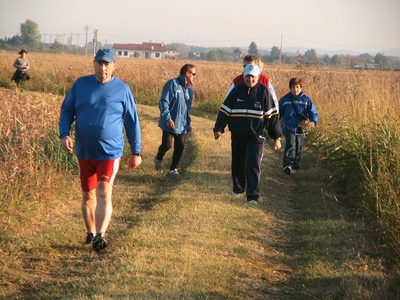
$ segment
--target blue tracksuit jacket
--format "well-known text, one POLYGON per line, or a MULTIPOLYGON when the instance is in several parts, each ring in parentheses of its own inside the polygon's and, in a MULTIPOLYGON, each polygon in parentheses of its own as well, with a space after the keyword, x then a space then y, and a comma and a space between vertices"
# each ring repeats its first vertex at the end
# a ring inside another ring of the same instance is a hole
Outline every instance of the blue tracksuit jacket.
POLYGON ((193 99, 193 92, 192 85, 185 87, 185 79, 183 75, 179 75, 179 77, 169 80, 164 86, 161 98, 159 104, 160 113, 159 126, 162 130, 176 134, 183 134, 187 133, 187 128, 191 122, 189 111, 191 110, 193 99), (171 119, 175 122, 175 128, 168 128, 165 122, 171 119))

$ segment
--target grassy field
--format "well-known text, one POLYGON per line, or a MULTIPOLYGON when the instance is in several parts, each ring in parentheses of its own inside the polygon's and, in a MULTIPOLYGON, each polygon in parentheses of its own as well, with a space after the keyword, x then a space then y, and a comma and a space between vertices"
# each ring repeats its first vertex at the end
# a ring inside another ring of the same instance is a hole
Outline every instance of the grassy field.
POLYGON ((58 112, 64 93, 78 76, 92 73, 89 57, 48 55, 30 53, 32 80, 20 91, 10 83, 14 53, 0 52, 0 95, 2 118, 0 122, 1 145, 0 184, 0 298, 9 299, 395 299, 400 297, 398 264, 395 257, 398 252, 398 203, 397 124, 399 92, 399 74, 391 72, 365 72, 342 70, 269 67, 265 70, 273 79, 280 97, 288 91, 287 82, 294 75, 305 78, 305 90, 315 101, 321 113, 321 124, 308 138, 301 173, 288 177, 281 169, 282 152, 272 151, 272 140, 266 146, 263 168, 260 207, 246 208, 244 199, 231 198, 229 133, 219 143, 213 139, 212 130, 216 114, 232 78, 242 70, 240 64, 195 62, 198 78, 195 88, 196 101, 193 112, 193 133, 189 137, 182 163, 182 177, 175 181, 154 172, 153 158, 160 141, 161 131, 157 126, 158 111, 156 106, 163 83, 170 77, 176 76, 183 61, 118 61, 118 76, 131 85, 138 103, 143 133, 143 165, 137 170, 127 170, 125 160, 116 180, 113 199, 114 213, 107 236, 111 246, 99 255, 84 245, 85 231, 80 212, 80 194, 75 159, 61 151, 57 133, 58 112))

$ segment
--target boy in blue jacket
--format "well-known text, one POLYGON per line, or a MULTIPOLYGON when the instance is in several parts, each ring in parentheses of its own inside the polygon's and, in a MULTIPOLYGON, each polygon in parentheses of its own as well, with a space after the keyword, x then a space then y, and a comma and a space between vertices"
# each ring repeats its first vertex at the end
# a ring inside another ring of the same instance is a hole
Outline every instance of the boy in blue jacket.
POLYGON ((313 128, 317 125, 319 117, 317 109, 312 99, 302 91, 303 84, 300 78, 291 78, 289 84, 290 92, 285 95, 280 99, 279 104, 280 119, 282 120, 282 130, 286 140, 283 161, 283 165, 285 173, 290 174, 294 174, 300 169, 299 165, 301 158, 301 153, 305 138, 306 132, 300 125, 306 122, 311 130, 313 128))

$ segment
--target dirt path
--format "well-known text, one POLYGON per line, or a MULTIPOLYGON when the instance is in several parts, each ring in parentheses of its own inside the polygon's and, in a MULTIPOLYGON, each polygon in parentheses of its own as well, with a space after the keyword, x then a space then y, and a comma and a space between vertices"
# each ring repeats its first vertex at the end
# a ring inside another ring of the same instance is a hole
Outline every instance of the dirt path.
MULTIPOLYGON (((289 295, 298 294, 295 282, 296 249, 295 240, 294 220, 295 210, 293 206, 293 198, 295 200, 296 178, 289 177, 282 171, 281 162, 282 151, 273 151, 273 141, 269 140, 263 162, 260 206, 256 208, 261 217, 260 228, 248 239, 254 239, 259 245, 258 253, 251 256, 253 261, 248 267, 252 272, 243 284, 249 288, 245 294, 250 295, 255 299, 267 297, 271 299, 288 299, 289 295)), ((163 176, 154 178, 153 191, 142 191, 148 195, 138 204, 140 214, 145 214, 165 201, 163 195, 175 190, 180 191, 182 185, 187 186, 187 181, 194 180, 188 184, 201 186, 203 178, 190 179, 187 170, 195 168, 198 173, 211 178, 214 186, 206 185, 205 189, 219 197, 226 197, 229 205, 231 192, 230 165, 230 137, 228 132, 220 143, 212 139, 212 128, 214 123, 212 119, 200 117, 192 117, 194 130, 188 139, 187 145, 181 164, 183 176, 179 181, 172 182, 163 176), (207 158, 203 159, 204 154, 207 158)), ((146 147, 143 151, 144 155, 142 170, 153 169, 153 158, 161 138, 161 131, 157 126, 157 108, 151 107, 143 107, 141 111, 143 123, 143 141, 146 147)), ((115 198, 119 198, 124 193, 132 194, 131 180, 135 177, 130 170, 120 170, 118 177, 118 185, 115 190, 115 198)), ((245 208, 245 199, 235 200, 245 208)), ((122 223, 121 235, 125 229, 122 223)), ((171 153, 167 153, 166 159, 167 161, 171 153)), ((118 225, 114 222, 114 231, 118 225)), ((211 197, 205 190, 206 197, 211 197)), ((239 299, 246 298, 243 294, 239 299)), ((139 189, 138 193, 143 193, 139 189)))
MULTIPOLYGON (((373 241, 369 240, 369 232, 362 220, 353 219, 344 208, 340 206, 324 181, 327 175, 325 170, 321 169, 312 153, 310 148, 305 147, 302 164, 302 168, 298 174, 289 176, 282 171, 282 151, 274 151, 272 139, 266 143, 262 168, 261 199, 259 209, 264 214, 263 221, 260 225, 262 233, 254 237, 262 248, 259 253, 252 258, 257 266, 252 277, 247 280, 248 286, 253 287, 255 298, 264 299, 338 299, 374 299, 374 295, 385 296, 381 288, 389 284, 381 271, 383 267, 376 257, 376 249, 373 241), (371 285, 372 281, 377 286, 376 290, 371 285)), ((210 165, 203 166, 205 171, 213 169, 212 159, 218 162, 225 172, 224 189, 228 195, 231 189, 230 173, 230 139, 228 135, 224 137, 224 141, 219 143, 212 140, 212 129, 214 122, 212 118, 193 117, 194 132, 189 140, 182 164, 184 170, 192 165, 201 165, 204 147, 211 158, 210 165), (196 147, 202 149, 191 152, 196 147)), ((154 115, 154 111, 148 116, 154 115)))
MULTIPOLYGON (((298 251, 295 224, 296 210, 294 206, 297 195, 298 185, 304 185, 306 171, 298 176, 289 176, 283 172, 281 164, 282 151, 273 151, 273 141, 269 140, 266 146, 262 170, 261 197, 260 204, 257 210, 261 211, 263 215, 262 227, 257 237, 257 241, 262 248, 257 256, 253 257, 254 264, 258 264, 252 277, 246 282, 255 292, 256 298, 268 297, 268 299, 289 299, 291 295, 301 295, 296 280, 298 251)), ((231 191, 230 170, 230 138, 228 132, 221 142, 215 142, 212 137, 213 120, 200 117, 193 117, 193 124, 194 132, 190 137, 181 163, 183 173, 194 165, 201 165, 202 155, 206 147, 208 165, 200 167, 208 171, 213 172, 212 160, 217 161, 223 173, 225 186, 221 188, 228 197, 231 191), (193 148, 201 148, 194 151, 193 148)), ((143 135, 146 144, 150 145, 155 136, 158 144, 161 132, 158 127, 154 130, 156 123, 156 110, 151 109, 143 113, 146 125, 143 135), (152 132, 148 128, 153 128, 152 132)), ((179 188, 171 186, 169 181, 160 181, 157 193, 161 190, 179 188)), ((300 196, 308 197, 321 187, 314 184, 312 189, 308 189, 300 196)), ((150 197, 149 202, 143 205, 148 208, 162 201, 156 197, 150 197)), ((153 164, 151 156, 146 159, 145 165, 153 164)), ((245 206, 245 200, 241 199, 242 205, 245 206)), ((147 148, 144 152, 151 151, 147 148)), ((156 151, 156 146, 152 151, 156 151)), ((182 177, 182 181, 187 180, 182 177)))

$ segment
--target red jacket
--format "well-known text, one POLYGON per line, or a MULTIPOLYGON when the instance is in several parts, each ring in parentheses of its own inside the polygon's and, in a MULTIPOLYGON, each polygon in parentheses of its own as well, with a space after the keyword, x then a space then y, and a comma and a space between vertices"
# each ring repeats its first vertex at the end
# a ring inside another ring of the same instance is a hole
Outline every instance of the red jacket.
MULTIPOLYGON (((268 87, 269 81, 270 79, 266 74, 262 73, 259 76, 259 83, 260 83, 268 87)), ((237 86, 242 83, 244 82, 243 73, 239 75, 233 80, 234 85, 237 86)))

